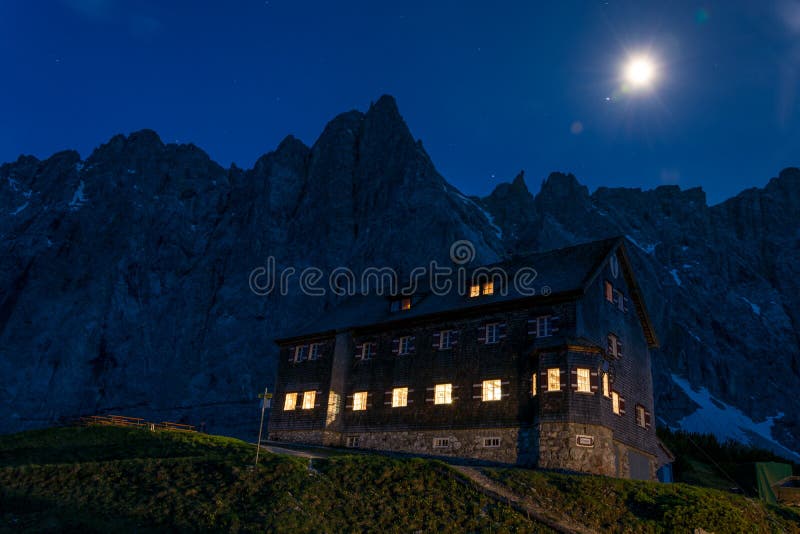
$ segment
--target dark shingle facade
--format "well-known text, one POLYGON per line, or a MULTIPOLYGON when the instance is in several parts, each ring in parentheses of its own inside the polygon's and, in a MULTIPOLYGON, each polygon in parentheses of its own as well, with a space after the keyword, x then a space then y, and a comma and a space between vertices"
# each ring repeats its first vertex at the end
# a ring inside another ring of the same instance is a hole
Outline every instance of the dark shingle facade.
POLYGON ((494 294, 472 297, 453 291, 445 295, 413 294, 410 309, 397 311, 385 297, 369 296, 352 298, 329 314, 326 319, 292 337, 278 340, 281 352, 274 407, 268 428, 271 440, 365 448, 564 469, 623 477, 652 479, 664 456, 655 434, 649 349, 658 343, 630 265, 623 240, 618 238, 520 257, 495 265, 511 275, 520 268, 535 268, 540 289, 534 297, 521 294, 509 285, 494 288, 494 294), (313 349, 316 359, 307 358, 313 349))

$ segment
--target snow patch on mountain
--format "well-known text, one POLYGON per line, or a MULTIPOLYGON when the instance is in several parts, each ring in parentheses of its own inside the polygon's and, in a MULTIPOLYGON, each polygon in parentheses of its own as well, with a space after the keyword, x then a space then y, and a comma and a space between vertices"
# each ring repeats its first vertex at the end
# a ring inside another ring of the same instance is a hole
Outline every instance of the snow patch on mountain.
POLYGON ((720 440, 724 441, 730 439, 760 447, 768 446, 776 453, 796 461, 800 460, 800 454, 793 450, 786 448, 775 440, 772 435, 772 428, 775 421, 783 417, 784 413, 780 412, 760 423, 754 421, 737 408, 729 405, 712 396, 704 386, 695 391, 687 379, 671 374, 672 381, 680 387, 687 396, 699 406, 695 411, 678 421, 678 427, 686 431, 713 434, 720 440))
POLYGON ((761 315, 761 311, 760 306, 752 302, 746 298, 744 297, 738 297, 742 300, 748 304, 751 308, 754 314, 758 315, 759 316, 761 315))
POLYGON ((79 186, 73 195, 71 202, 69 203, 69 207, 74 211, 76 210, 86 203, 87 199, 85 195, 84 190, 85 185, 83 180, 81 180, 79 186))
POLYGON ((673 269, 669 271, 677 286, 682 286, 682 283, 677 271, 677 269, 673 269))

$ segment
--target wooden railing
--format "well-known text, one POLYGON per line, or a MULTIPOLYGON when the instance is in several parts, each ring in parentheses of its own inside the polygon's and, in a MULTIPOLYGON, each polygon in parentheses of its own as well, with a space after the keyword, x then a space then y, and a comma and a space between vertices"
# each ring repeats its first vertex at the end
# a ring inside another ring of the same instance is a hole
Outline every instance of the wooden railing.
POLYGON ((168 430, 175 431, 196 432, 196 427, 192 425, 166 421, 158 423, 146 421, 144 419, 119 415, 95 415, 83 417, 77 420, 76 424, 80 426, 90 426, 94 425, 107 426, 115 426, 145 428, 152 430, 168 430))

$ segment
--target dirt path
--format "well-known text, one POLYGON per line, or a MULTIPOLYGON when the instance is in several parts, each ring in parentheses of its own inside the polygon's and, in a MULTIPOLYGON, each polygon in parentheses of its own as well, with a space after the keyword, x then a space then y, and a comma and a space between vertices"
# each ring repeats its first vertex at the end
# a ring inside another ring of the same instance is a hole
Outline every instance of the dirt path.
POLYGON ((450 466, 469 479, 479 491, 494 499, 507 504, 528 517, 562 533, 575 534, 596 534, 597 531, 588 528, 565 517, 556 515, 551 511, 540 506, 528 499, 524 499, 484 475, 479 468, 460 465, 450 466))

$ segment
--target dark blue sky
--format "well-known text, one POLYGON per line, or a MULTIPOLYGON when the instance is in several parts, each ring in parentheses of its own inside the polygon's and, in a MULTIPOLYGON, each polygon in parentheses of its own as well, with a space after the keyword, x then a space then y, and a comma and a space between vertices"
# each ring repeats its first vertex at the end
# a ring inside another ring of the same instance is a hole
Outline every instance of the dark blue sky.
POLYGON ((783 167, 800 165, 800 1, 767 2, 559 1, 546 6, 539 2, 307 2, 276 0, 216 2, 183 1, 66 0, 0 3, 0 161, 12 161, 22 152, 44 157, 64 148, 75 148, 84 156, 115 133, 153 127, 165 141, 194 142, 221 164, 248 167, 290 132, 311 145, 331 117, 352 108, 363 110, 383 92, 394 95, 415 136, 420 137, 442 175, 467 193, 484 195, 523 168, 533 191, 551 170, 571 171, 592 190, 601 185, 651 188, 666 183, 704 187, 714 204, 750 186, 762 186, 783 167), (652 90, 637 95, 620 91, 619 67, 628 53, 646 50, 659 62, 658 79, 652 90))

